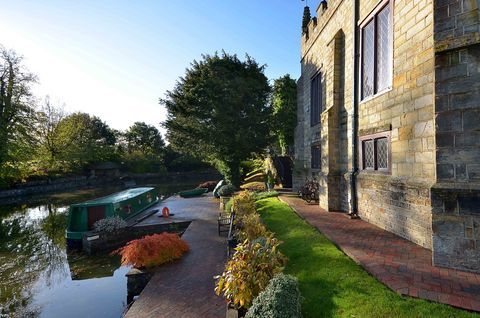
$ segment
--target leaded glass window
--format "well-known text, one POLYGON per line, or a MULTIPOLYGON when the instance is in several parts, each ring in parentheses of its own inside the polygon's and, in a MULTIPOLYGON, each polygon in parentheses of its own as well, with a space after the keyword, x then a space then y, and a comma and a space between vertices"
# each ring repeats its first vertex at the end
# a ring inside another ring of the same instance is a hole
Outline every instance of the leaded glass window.
POLYGON ((385 172, 389 172, 391 167, 390 156, 390 132, 385 132, 372 135, 360 137, 360 142, 361 150, 360 154, 361 158, 361 170, 373 170, 385 172))
POLYGON ((376 140, 377 168, 379 169, 388 169, 388 142, 387 138, 380 138, 376 140))
POLYGON ((374 62, 375 64, 374 55, 374 21, 371 21, 363 30, 363 58, 362 73, 363 97, 370 96, 374 94, 374 62))
POLYGON ((392 82, 393 66, 392 39, 392 9, 389 1, 383 8, 372 16, 361 29, 362 40, 361 87, 361 92, 362 100, 390 87, 392 82))
POLYGON ((363 142, 364 150, 364 169, 374 169, 374 141, 372 140, 367 140, 363 142))

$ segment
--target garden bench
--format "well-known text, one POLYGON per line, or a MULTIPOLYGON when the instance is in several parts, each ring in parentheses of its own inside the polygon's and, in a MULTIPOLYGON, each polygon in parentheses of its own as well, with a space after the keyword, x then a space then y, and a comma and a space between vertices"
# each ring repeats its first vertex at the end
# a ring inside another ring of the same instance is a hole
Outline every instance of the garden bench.
POLYGON ((231 253, 232 255, 232 250, 237 246, 238 242, 236 237, 235 236, 235 229, 234 222, 235 214, 236 213, 232 212, 232 217, 227 238, 227 257, 230 257, 231 253))
POLYGON ((228 232, 229 232, 230 228, 230 225, 233 224, 234 216, 235 213, 233 212, 229 213, 220 213, 218 220, 218 234, 221 235, 221 233, 228 232))

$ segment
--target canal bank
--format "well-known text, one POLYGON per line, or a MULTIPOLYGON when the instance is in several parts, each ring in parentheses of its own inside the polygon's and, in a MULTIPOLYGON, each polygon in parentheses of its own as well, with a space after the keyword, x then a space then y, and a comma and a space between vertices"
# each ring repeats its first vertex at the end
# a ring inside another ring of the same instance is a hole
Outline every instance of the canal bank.
POLYGON ((222 272, 226 258, 226 246, 225 237, 218 236, 217 229, 217 221, 219 210, 218 202, 210 194, 199 197, 187 199, 171 198, 161 203, 160 208, 167 206, 171 212, 181 211, 191 217, 192 222, 185 232, 182 237, 190 245, 190 250, 181 260, 168 264, 159 267, 147 285, 127 312, 125 317, 130 318, 165 317, 225 317, 225 300, 214 293, 214 276, 222 272))
POLYGON ((104 187, 129 187, 141 184, 144 185, 155 185, 164 183, 173 184, 192 184, 214 180, 219 180, 222 178, 220 174, 212 169, 207 171, 185 172, 157 173, 133 174, 124 174, 121 178, 103 177, 71 176, 67 177, 26 182, 15 186, 9 189, 0 190, 0 204, 4 205, 22 202, 26 200, 30 200, 43 195, 83 189, 90 189, 104 187))
MULTIPOLYGON (((77 190, 34 197, 20 203, 0 205, 0 317, 88 317, 119 318, 127 305, 127 280, 125 276, 131 268, 120 266, 120 258, 106 255, 87 256, 82 253, 66 253, 65 233, 68 205, 107 195, 119 191, 119 187, 102 187, 77 190)), ((171 183, 153 184, 162 195, 167 195, 196 186, 199 180, 189 183, 171 183)))

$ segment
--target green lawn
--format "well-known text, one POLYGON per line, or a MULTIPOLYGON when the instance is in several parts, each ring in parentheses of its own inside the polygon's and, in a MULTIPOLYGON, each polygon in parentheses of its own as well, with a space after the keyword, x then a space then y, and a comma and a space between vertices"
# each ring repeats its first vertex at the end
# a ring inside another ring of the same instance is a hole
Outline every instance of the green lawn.
POLYGON ((280 249, 289 259, 285 272, 298 278, 303 299, 302 310, 305 317, 432 317, 480 317, 480 315, 457 309, 449 306, 412 298, 400 296, 386 287, 370 275, 333 245, 328 239, 296 215, 290 207, 276 198, 270 198, 257 201, 258 210, 265 224, 283 243, 280 249))

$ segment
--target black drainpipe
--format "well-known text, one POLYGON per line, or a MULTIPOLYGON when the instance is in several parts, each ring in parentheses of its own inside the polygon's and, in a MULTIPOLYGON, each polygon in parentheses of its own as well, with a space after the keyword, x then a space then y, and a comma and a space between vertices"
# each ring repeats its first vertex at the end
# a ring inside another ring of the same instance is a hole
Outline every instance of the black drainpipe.
POLYGON ((357 24, 359 19, 359 0, 354 0, 354 6, 353 10, 354 12, 353 21, 354 39, 353 48, 354 52, 353 57, 353 90, 352 121, 352 169, 350 178, 351 184, 351 210, 349 214, 351 218, 358 218, 358 203, 356 183, 356 178, 358 171, 358 95, 358 89, 359 49, 359 33, 357 24))

